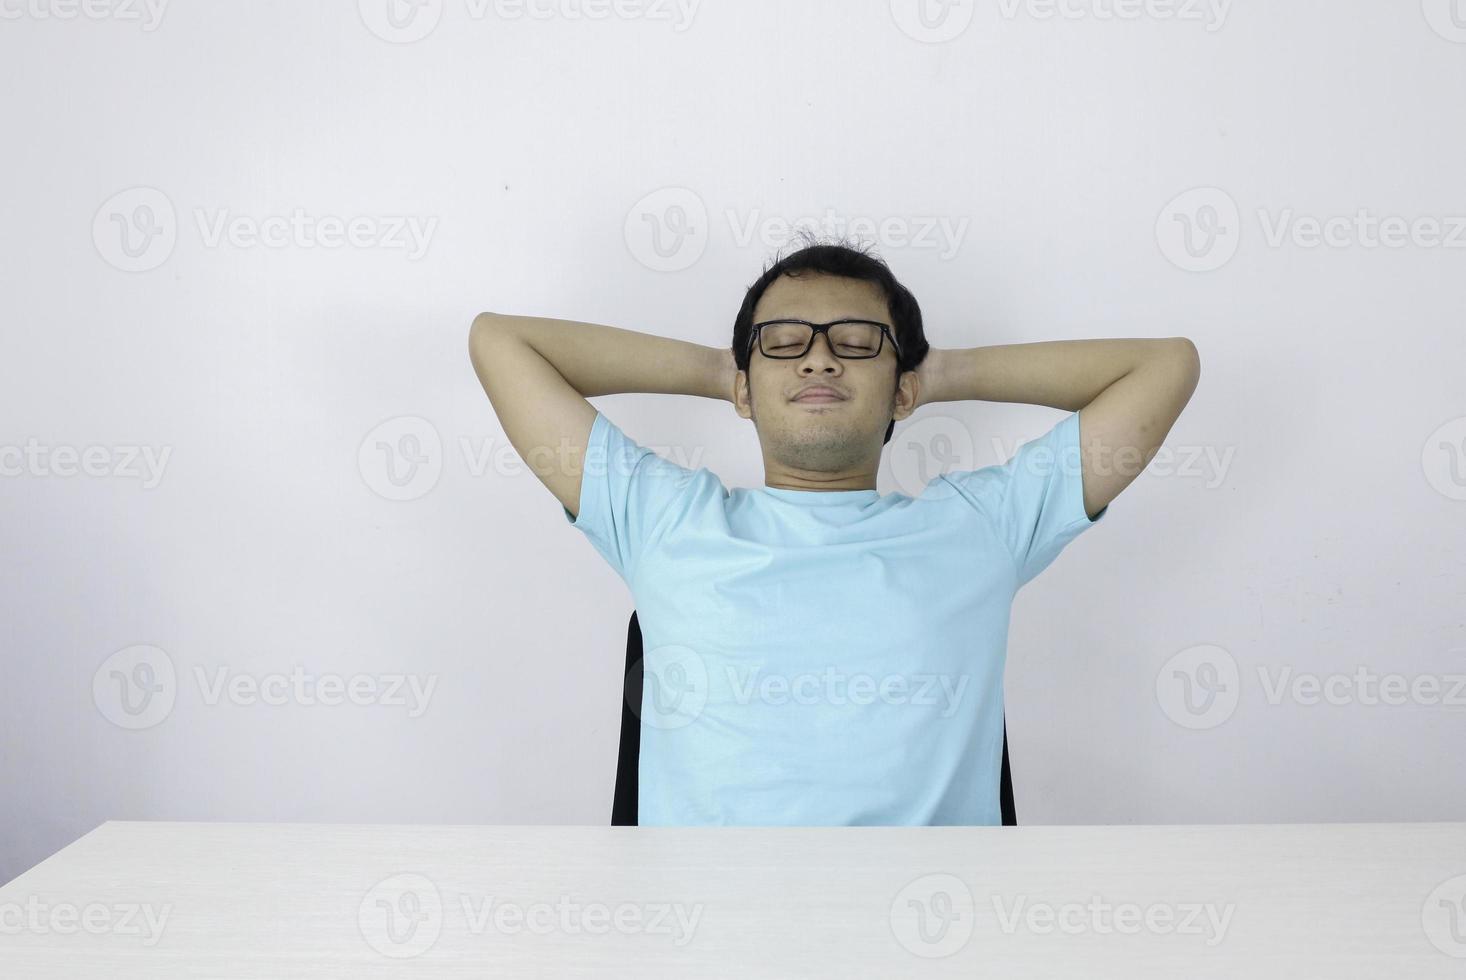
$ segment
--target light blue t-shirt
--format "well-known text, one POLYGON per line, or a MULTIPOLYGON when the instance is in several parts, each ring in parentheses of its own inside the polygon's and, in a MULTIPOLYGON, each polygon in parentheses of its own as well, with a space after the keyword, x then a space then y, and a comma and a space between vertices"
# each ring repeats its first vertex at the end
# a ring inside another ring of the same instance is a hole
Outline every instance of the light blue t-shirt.
POLYGON ((1043 436, 1022 445, 1007 463, 932 477, 917 497, 874 490, 806 491, 764 487, 727 489, 713 471, 683 467, 634 442, 598 411, 587 447, 577 518, 561 511, 629 585, 643 636, 644 665, 638 816, 641 825, 998 825, 1003 718, 1003 676, 1010 609, 1016 591, 1050 564, 1069 541, 1094 524, 1084 512, 1079 454, 1079 413, 1070 413, 1043 436))

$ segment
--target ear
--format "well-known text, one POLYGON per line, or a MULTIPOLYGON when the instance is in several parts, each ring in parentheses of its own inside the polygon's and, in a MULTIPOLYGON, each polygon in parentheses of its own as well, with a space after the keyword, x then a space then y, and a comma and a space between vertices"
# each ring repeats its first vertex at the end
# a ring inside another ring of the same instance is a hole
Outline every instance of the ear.
POLYGON ((749 387, 749 379, 746 371, 738 370, 734 376, 733 404, 736 412, 742 418, 751 419, 751 393, 749 387))
POLYGON ((894 402, 893 415, 893 420, 898 421, 903 420, 912 415, 918 406, 919 388, 920 382, 916 372, 910 370, 901 372, 893 397, 894 402))

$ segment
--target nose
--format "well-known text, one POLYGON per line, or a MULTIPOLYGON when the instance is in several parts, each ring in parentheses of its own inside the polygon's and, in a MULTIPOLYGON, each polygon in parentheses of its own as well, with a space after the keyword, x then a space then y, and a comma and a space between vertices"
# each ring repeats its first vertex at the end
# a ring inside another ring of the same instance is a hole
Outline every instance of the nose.
POLYGON ((822 363, 828 367, 839 365, 841 360, 836 356, 830 343, 828 333, 819 333, 814 338, 810 348, 806 353, 800 364, 801 371, 808 366, 813 359, 816 363, 822 363))

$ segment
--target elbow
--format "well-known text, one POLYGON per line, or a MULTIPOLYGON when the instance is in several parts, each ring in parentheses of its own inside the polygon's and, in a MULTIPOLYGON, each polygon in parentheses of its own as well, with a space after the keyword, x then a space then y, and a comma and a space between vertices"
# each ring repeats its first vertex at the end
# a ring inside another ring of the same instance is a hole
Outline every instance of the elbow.
POLYGON ((1199 352, 1195 344, 1190 338, 1182 336, 1179 336, 1170 338, 1171 343, 1179 350, 1185 352, 1191 357, 1199 360, 1199 352))
POLYGON ((492 333, 498 333, 498 326, 505 319, 498 314, 491 312, 480 312, 472 321, 469 333, 469 344, 471 349, 492 333))
POLYGON ((481 312, 475 316, 471 324, 470 333, 470 337, 486 332, 497 318, 497 314, 490 312, 481 312))
POLYGON ((523 321, 513 316, 489 312, 477 314, 470 326, 468 343, 468 352, 476 370, 482 370, 500 356, 499 352, 507 345, 514 345, 523 338, 519 328, 523 321))
POLYGON ((1169 339, 1174 351, 1174 356, 1187 380, 1188 391, 1194 391, 1199 382, 1201 370, 1199 351, 1193 341, 1185 337, 1175 337, 1169 339))
POLYGON ((1200 368, 1200 359, 1198 349, 1192 340, 1186 337, 1168 337, 1168 342, 1175 356, 1194 373, 1199 376, 1200 368))
POLYGON ((497 314, 485 312, 477 315, 471 323, 468 340, 468 348, 470 359, 477 364, 482 354, 484 348, 491 334, 495 332, 494 325, 499 318, 497 314))

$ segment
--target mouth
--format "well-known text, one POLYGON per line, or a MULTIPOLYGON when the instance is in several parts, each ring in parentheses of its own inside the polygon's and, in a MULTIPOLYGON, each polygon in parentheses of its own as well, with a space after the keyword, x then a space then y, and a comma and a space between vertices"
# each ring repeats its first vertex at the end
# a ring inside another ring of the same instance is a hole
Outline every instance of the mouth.
POLYGON ((796 396, 792 401, 806 403, 828 403, 846 400, 832 389, 824 388, 811 388, 796 396))

